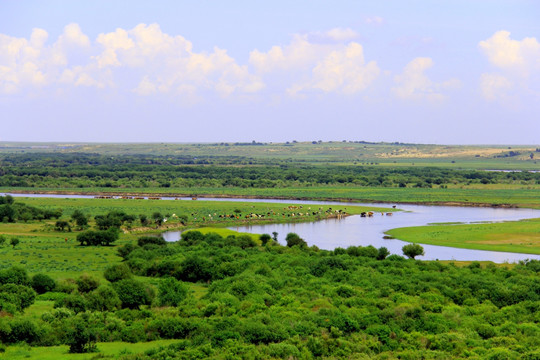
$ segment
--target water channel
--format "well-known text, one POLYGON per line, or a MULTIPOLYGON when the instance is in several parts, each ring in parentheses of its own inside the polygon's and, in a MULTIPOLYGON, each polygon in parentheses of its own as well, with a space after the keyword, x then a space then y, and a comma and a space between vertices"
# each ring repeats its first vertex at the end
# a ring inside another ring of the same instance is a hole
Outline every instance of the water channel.
MULTIPOLYGON (((435 223, 448 223, 457 222, 466 223, 504 221, 508 221, 540 217, 540 210, 504 208, 432 206, 400 204, 397 207, 405 211, 396 212, 391 216, 383 216, 379 213, 371 218, 363 218, 359 216, 350 216, 343 219, 331 219, 306 223, 241 226, 230 228, 241 232, 260 233, 268 233, 277 232, 279 241, 283 244, 286 233, 295 232, 307 241, 308 245, 315 245, 322 249, 333 249, 337 247, 360 246, 372 245, 378 248, 384 246, 392 253, 402 255, 401 249, 406 242, 394 239, 383 239, 384 232, 394 228, 410 226, 419 226, 435 223)), ((425 256, 417 258, 427 260, 487 260, 499 263, 508 262, 515 262, 526 259, 540 259, 540 255, 474 250, 428 245, 422 245, 425 250, 425 256)), ((298 204, 311 205, 315 204, 336 205, 337 209, 357 205, 392 208, 390 204, 370 204, 335 202, 293 200, 259 199, 207 198, 199 198, 199 201, 230 201, 298 204)), ((89 195, 10 194, 14 196, 39 197, 76 198, 89 198, 94 197, 89 195)), ((162 234, 167 241, 177 241, 180 237, 180 231, 170 231, 162 234)), ((174 198, 161 197, 165 200, 174 198)), ((192 198, 179 198, 187 200, 192 198)))

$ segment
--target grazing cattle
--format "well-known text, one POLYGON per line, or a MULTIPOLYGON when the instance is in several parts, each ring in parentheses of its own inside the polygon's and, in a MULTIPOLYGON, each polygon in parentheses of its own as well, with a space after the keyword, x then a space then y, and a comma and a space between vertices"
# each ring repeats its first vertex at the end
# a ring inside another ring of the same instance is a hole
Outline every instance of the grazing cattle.
POLYGON ((368 217, 373 217, 374 213, 371 211, 367 213, 368 217))
POLYGON ((391 206, 395 209, 396 207, 396 205, 391 206))
POLYGON ((360 216, 361 214, 361 217, 366 217, 367 215, 367 213, 365 212, 361 212, 360 216))
POLYGON ((385 214, 388 216, 392 216, 394 214, 390 212, 389 212, 385 214))

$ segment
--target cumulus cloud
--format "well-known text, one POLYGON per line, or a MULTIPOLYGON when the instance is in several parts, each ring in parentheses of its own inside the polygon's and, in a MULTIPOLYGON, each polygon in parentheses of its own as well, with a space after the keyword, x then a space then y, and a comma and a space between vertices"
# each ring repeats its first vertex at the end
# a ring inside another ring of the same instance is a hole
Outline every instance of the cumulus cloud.
POLYGON ((324 92, 340 92, 346 94, 352 94, 366 89, 381 72, 376 63, 372 61, 366 64, 364 58, 362 45, 353 42, 344 48, 339 50, 333 51, 325 57, 313 68, 311 80, 303 84, 296 84, 288 90, 291 95, 306 90, 320 90, 324 92))
POLYGON ((540 69, 540 43, 533 37, 527 37, 520 41, 511 39, 509 31, 497 31, 492 37, 484 41, 479 41, 479 46, 490 62, 498 68, 509 69, 514 69, 524 73, 540 69))
POLYGON ((478 46, 489 62, 495 68, 493 72, 482 74, 480 78, 480 90, 485 99, 489 101, 505 100, 505 103, 509 103, 510 93, 516 95, 520 93, 526 95, 534 94, 532 95, 539 98, 540 89, 537 81, 540 75, 540 44, 536 38, 532 37, 527 37, 521 40, 515 40, 510 37, 510 32, 502 30, 494 33, 489 39, 479 42, 478 46))
POLYGON ((380 74, 380 70, 375 61, 366 62, 362 45, 356 42, 348 40, 359 36, 351 29, 333 29, 323 33, 318 33, 317 38, 313 42, 313 34, 296 34, 287 46, 273 46, 268 52, 262 52, 255 50, 250 53, 249 63, 254 68, 256 73, 267 77, 271 75, 273 79, 282 77, 290 83, 285 85, 288 95, 299 95, 300 93, 312 91, 333 92, 352 94, 365 90, 380 74), (331 39, 333 41, 318 41, 322 38, 331 39))
POLYGON ((488 100, 492 101, 505 96, 513 87, 513 85, 511 81, 502 75, 485 73, 481 75, 480 84, 481 90, 484 97, 488 100))
POLYGON ((456 79, 452 79, 439 83, 434 82, 424 73, 433 66, 433 59, 426 57, 419 57, 414 59, 406 65, 401 75, 394 76, 394 81, 396 86, 392 88, 392 92, 398 97, 404 99, 408 99, 419 100, 423 99, 437 101, 446 98, 442 91, 449 89, 460 87, 460 82, 456 79))
POLYGON ((134 92, 142 96, 158 93, 165 94, 194 93, 198 91, 210 91, 225 97, 235 94, 255 93, 265 87, 259 77, 249 72, 248 67, 240 65, 222 49, 215 48, 210 53, 194 52, 191 42, 180 36, 172 36, 163 32, 157 24, 140 24, 129 30, 119 28, 113 32, 99 34, 94 43, 85 35, 77 24, 69 24, 53 44, 47 46, 48 35, 45 30, 35 28, 29 39, 11 37, 0 34, 0 93, 11 94, 30 88, 48 86, 76 86, 102 88, 113 87, 134 92))

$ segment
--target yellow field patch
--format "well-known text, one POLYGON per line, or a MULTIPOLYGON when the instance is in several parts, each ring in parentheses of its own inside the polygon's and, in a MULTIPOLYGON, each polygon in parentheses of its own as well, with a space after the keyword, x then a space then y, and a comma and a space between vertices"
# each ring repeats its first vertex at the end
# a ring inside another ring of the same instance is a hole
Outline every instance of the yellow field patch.
POLYGON ((536 246, 540 246, 540 233, 525 233, 519 234, 513 233, 515 234, 490 234, 489 239, 484 240, 470 241, 472 243, 494 245, 505 244, 514 245, 529 246, 533 247, 536 246))

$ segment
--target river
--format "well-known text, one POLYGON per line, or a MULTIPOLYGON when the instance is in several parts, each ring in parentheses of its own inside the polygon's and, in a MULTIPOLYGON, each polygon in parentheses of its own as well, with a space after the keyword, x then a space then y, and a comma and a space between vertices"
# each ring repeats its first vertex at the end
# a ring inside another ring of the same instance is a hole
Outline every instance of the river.
MULTIPOLYGON (((540 210, 507 208, 437 206, 431 206, 400 204, 397 206, 404 211, 396 212, 391 216, 382 216, 378 214, 371 218, 363 218, 359 216, 350 216, 343 219, 331 219, 313 222, 301 223, 245 226, 230 228, 241 232, 260 233, 268 233, 277 232, 279 241, 283 244, 286 234, 290 232, 296 233, 306 240, 309 246, 314 245, 320 248, 330 250, 337 247, 362 246, 372 245, 378 248, 384 246, 392 253, 402 255, 401 247, 408 243, 395 239, 383 239, 384 232, 394 228, 410 226, 419 226, 435 223, 455 222, 468 223, 481 222, 508 221, 540 217, 540 210)), ((463 249, 430 245, 423 245, 426 255, 417 259, 430 260, 485 260, 499 263, 508 262, 515 262, 527 259, 540 259, 539 255, 463 249)), ((338 202, 262 199, 204 198, 200 197, 198 201, 230 201, 257 202, 340 205, 344 207, 358 205, 391 208, 390 204, 369 204, 338 202)), ((14 196, 70 198, 92 198, 92 195, 59 195, 37 194, 10 194, 14 196)), ((163 234, 166 241, 177 241, 180 237, 180 231, 170 231, 163 234)), ((165 200, 174 198, 161 197, 165 200)), ((186 200, 192 198, 180 198, 186 200)))

